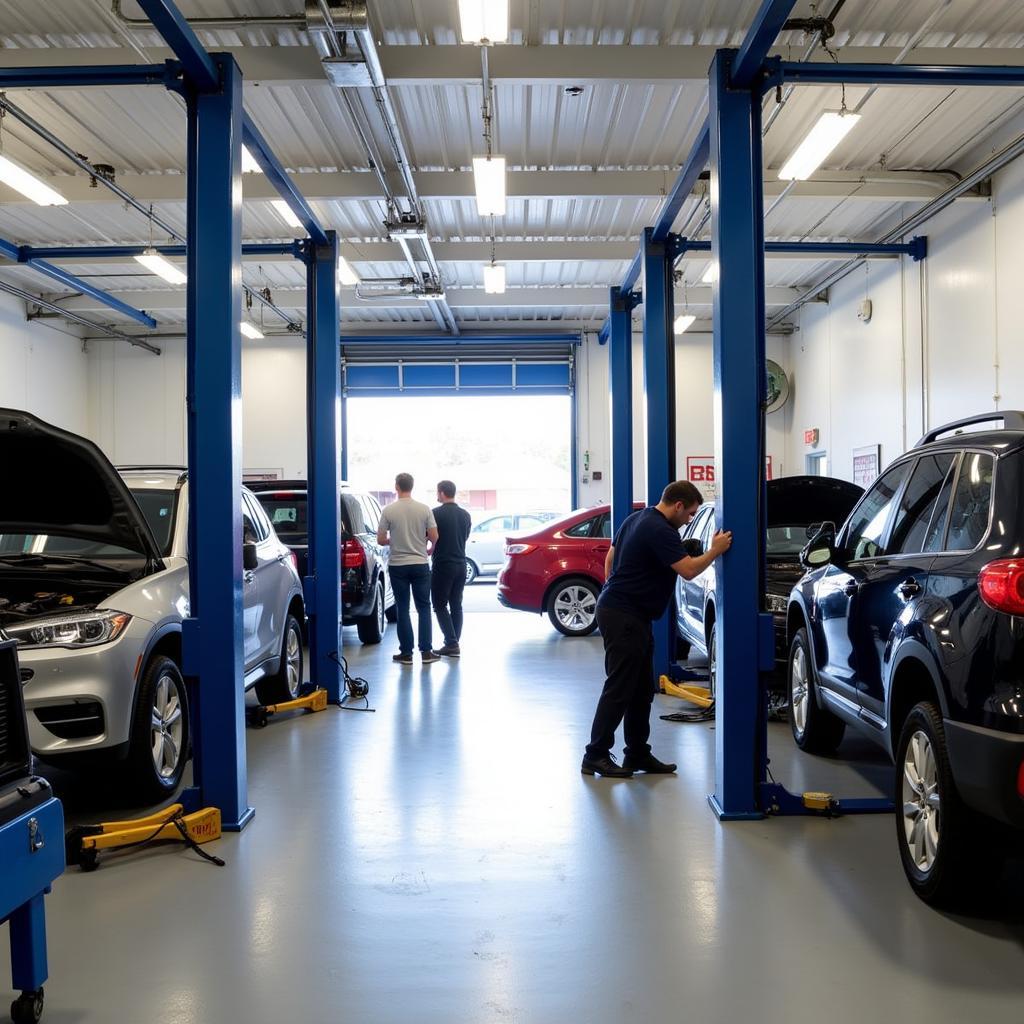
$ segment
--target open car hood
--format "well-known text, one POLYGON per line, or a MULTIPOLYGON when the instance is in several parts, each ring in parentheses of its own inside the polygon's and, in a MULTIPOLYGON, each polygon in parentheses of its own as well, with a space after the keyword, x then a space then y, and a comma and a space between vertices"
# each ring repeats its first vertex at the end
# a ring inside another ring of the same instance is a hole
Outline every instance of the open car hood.
POLYGON ((78 538, 120 547, 160 562, 160 554, 150 529, 125 482, 96 445, 80 436, 51 425, 23 411, 0 408, 0 472, 4 482, 0 490, 0 533, 42 534, 78 538))
POLYGON ((827 521, 835 522, 837 528, 842 525, 863 493, 863 489, 855 484, 835 478, 819 476, 796 476, 776 479, 767 482, 767 527, 805 525, 827 521))

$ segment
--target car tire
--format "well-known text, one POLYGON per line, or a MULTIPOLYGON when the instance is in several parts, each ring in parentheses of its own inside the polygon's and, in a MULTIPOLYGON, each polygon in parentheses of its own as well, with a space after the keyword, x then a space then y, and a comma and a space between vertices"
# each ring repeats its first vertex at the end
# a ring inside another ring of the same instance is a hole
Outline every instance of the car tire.
POLYGON ((687 661, 691 653, 692 645, 677 632, 675 643, 675 660, 679 662, 683 662, 687 661))
POLYGON ((375 587, 374 602, 370 614, 357 619, 357 629, 360 642, 365 645, 372 645, 379 644, 383 638, 386 628, 386 621, 384 607, 384 591, 383 584, 378 582, 375 587))
POLYGON ((963 802, 956 788, 952 772, 940 709, 933 703, 926 701, 914 706, 903 725, 897 746, 894 802, 897 842, 904 871, 913 890, 925 902, 938 906, 953 906, 983 882, 974 868, 973 857, 982 851, 975 838, 986 835, 976 816, 963 802))
POLYGON ((167 656, 154 657, 145 668, 139 685, 132 724, 129 751, 128 775, 137 796, 148 803, 158 803, 173 795, 180 785, 190 750, 190 725, 186 687, 178 666, 167 656))
POLYGON ((581 577, 570 577, 558 582, 550 591, 547 603, 547 612, 552 625, 563 635, 574 637, 588 636, 597 628, 597 601, 600 589, 591 581, 581 577))
POLYGON ((258 681, 255 688, 258 701, 264 705, 283 703, 300 697, 303 683, 303 665, 302 634, 299 622, 293 615, 287 614, 282 637, 280 664, 277 672, 258 681))
POLYGON ((708 687, 711 699, 715 698, 717 672, 717 630, 713 616, 710 621, 707 640, 706 640, 708 656, 708 687))
POLYGON ((473 560, 468 558, 466 560, 466 573, 465 582, 467 586, 473 583, 479 575, 479 570, 473 560))
POLYGON ((829 711, 818 706, 813 662, 806 628, 800 627, 794 636, 791 644, 787 670, 787 692, 790 709, 789 720, 794 741, 799 748, 809 753, 823 754, 835 752, 845 733, 845 723, 829 711))

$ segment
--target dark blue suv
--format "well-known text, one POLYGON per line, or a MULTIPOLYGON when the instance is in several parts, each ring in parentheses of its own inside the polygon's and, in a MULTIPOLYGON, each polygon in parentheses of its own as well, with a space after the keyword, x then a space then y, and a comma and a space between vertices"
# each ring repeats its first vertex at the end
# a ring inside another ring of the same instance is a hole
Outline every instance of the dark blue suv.
POLYGON ((896 831, 903 865, 912 888, 928 902, 947 903, 959 896, 971 878, 974 856, 988 842, 979 826, 985 818, 1024 828, 1024 412, 979 415, 933 430, 875 480, 839 531, 829 522, 801 553, 808 572, 792 591, 788 610, 790 719, 794 740, 806 752, 834 751, 849 726, 879 742, 896 761, 896 831))

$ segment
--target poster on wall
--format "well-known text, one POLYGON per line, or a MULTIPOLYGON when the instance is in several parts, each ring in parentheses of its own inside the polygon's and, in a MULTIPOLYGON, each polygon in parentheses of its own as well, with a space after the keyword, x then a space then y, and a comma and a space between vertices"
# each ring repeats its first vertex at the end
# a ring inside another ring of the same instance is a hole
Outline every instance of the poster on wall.
MULTIPOLYGON (((701 492, 707 502, 717 497, 717 473, 715 459, 710 456, 688 456, 686 460, 686 480, 695 484, 701 492)), ((766 459, 765 472, 765 480, 773 480, 773 456, 769 455, 766 459)))
POLYGON ((853 461, 853 482, 864 489, 868 488, 879 475, 881 446, 876 444, 854 448, 852 453, 853 461))

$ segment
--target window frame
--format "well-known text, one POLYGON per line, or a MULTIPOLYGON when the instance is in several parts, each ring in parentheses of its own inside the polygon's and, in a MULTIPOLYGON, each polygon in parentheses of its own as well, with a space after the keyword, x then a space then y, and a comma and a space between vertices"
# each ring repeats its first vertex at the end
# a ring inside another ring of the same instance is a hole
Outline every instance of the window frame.
POLYGON ((895 513, 903 499, 905 490, 917 466, 922 452, 914 452, 912 456, 896 461, 886 468, 865 492, 862 498, 851 512, 841 534, 841 541, 837 546, 841 551, 850 555, 847 559, 848 563, 858 565, 890 558, 908 557, 904 555, 886 553, 894 521, 895 513), (879 537, 879 544, 884 549, 881 553, 854 559, 850 546, 850 523, 878 482, 895 469, 905 470, 903 478, 892 496, 885 523, 879 537))
POLYGON ((932 553, 935 557, 948 556, 956 556, 961 557, 975 553, 983 548, 991 533, 994 518, 995 498, 1000 459, 996 453, 982 448, 960 448, 960 459, 950 498, 942 539, 942 545, 940 549, 932 553), (990 485, 988 517, 985 529, 978 543, 972 549, 947 549, 952 510, 961 475, 970 455, 985 455, 992 459, 992 474, 990 485))
POLYGON ((603 513, 598 513, 561 531, 563 536, 572 539, 588 539, 593 537, 595 527, 603 513), (589 527, 585 533, 570 533, 569 530, 576 530, 585 525, 589 527))
MULTIPOLYGON (((951 471, 954 473, 954 480, 946 513, 946 528, 948 528, 948 520, 953 496, 959 476, 961 453, 957 451, 942 450, 938 451, 923 451, 914 459, 912 468, 899 491, 896 511, 891 516, 885 538, 887 547, 892 541, 897 524, 897 519, 908 490, 925 457, 940 458, 948 455, 952 457, 952 462, 943 475, 936 501, 942 492, 942 488, 951 471)), ((923 556, 933 556, 936 552, 925 551, 923 545, 918 551, 894 551, 874 557, 895 559, 902 558, 919 558, 923 556)), ((934 512, 934 506, 926 524, 924 539, 927 539, 934 512)), ((945 540, 945 533, 943 533, 943 544, 945 540)))

